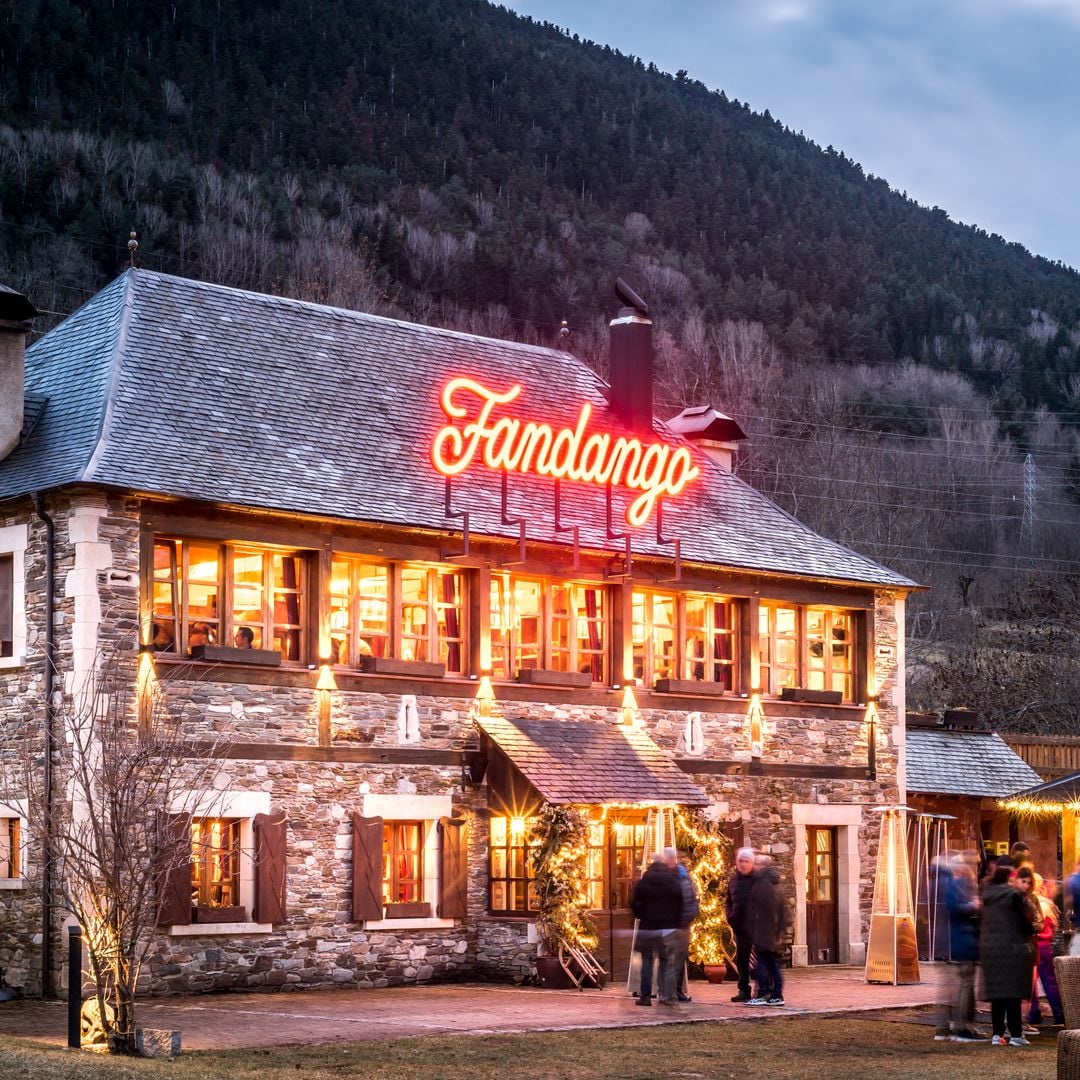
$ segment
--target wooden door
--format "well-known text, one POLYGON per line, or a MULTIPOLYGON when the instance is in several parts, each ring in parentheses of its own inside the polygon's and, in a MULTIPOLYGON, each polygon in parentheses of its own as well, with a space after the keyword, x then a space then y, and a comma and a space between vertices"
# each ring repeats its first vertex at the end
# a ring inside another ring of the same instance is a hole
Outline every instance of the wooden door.
POLYGON ((629 906, 633 887, 640 876, 645 837, 645 814, 623 814, 618 820, 608 819, 591 822, 589 835, 588 880, 591 913, 600 939, 596 954, 614 984, 626 980, 629 969, 634 919, 629 906))
POLYGON ((806 923, 808 961, 810 965, 838 963, 838 927, 836 893, 836 828, 807 826, 806 923))

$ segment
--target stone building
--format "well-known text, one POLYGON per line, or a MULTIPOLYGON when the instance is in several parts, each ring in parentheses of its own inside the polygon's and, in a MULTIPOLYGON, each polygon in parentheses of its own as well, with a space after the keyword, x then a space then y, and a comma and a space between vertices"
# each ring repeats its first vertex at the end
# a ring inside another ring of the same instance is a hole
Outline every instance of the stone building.
MULTIPOLYGON (((772 852, 790 893, 793 964, 862 962, 878 835, 872 806, 904 800, 904 604, 913 582, 809 531, 729 471, 735 422, 701 407, 663 424, 652 417, 650 319, 633 293, 611 324, 610 386, 571 353, 441 330, 130 269, 24 353, 33 308, 18 294, 0 292, 0 677, 3 744, 41 733, 47 705, 77 691, 108 648, 124 642, 153 658, 153 678, 182 713, 192 746, 215 735, 229 742, 221 810, 193 824, 192 859, 165 906, 146 982, 157 993, 228 987, 372 986, 458 977, 522 978, 533 970, 535 924, 525 837, 529 817, 543 801, 581 804, 591 815, 588 894, 602 938, 601 959, 617 977, 626 970, 629 891, 646 852, 649 815, 672 805, 701 806, 736 839, 772 852), (58 659, 52 687, 42 659, 48 646, 58 659)), ((35 900, 41 860, 18 842, 26 811, 9 807, 0 823, 0 961, 10 982, 35 992, 61 968, 60 917, 35 900)))

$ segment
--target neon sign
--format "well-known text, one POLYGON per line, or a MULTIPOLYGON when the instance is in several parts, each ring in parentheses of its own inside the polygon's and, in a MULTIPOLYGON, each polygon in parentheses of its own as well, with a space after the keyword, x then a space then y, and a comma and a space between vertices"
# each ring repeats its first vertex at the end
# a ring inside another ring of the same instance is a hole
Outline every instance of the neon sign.
POLYGON ((678 495, 701 473, 685 447, 675 448, 661 442, 644 445, 636 438, 597 432, 585 435, 592 411, 589 403, 582 404, 575 427, 555 430, 547 424, 507 417, 492 417, 497 408, 513 402, 523 391, 517 384, 502 392, 492 390, 475 380, 463 377, 450 380, 441 393, 441 407, 451 422, 437 432, 430 453, 435 468, 446 477, 458 476, 477 459, 491 469, 602 485, 621 485, 640 493, 627 507, 626 521, 638 528, 647 521, 660 497, 678 495), (468 421, 458 427, 453 421, 468 421))

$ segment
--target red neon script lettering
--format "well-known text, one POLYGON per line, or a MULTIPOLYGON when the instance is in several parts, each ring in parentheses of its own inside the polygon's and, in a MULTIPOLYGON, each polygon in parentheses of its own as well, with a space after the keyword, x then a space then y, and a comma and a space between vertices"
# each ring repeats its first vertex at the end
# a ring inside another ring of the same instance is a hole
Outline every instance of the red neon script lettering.
POLYGON ((660 496, 676 496, 701 473, 685 447, 675 448, 663 443, 643 444, 636 438, 599 433, 585 434, 593 410, 587 402, 582 405, 575 427, 555 431, 547 424, 494 415, 498 407, 511 403, 521 395, 522 387, 516 384, 503 392, 493 391, 471 378, 453 378, 442 390, 441 405, 451 423, 437 431, 430 454, 435 468, 445 476, 457 476, 478 459, 491 469, 604 485, 612 483, 641 493, 627 507, 626 518, 630 526, 641 526, 648 520, 660 496), (459 427, 453 421, 465 421, 459 427))

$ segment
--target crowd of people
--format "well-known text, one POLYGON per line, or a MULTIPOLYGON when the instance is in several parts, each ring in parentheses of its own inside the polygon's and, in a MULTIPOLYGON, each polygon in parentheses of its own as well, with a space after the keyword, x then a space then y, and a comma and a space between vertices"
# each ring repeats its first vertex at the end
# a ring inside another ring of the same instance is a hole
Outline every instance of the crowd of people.
MULTIPOLYGON (((992 1043, 997 1046, 1026 1046, 1036 1024, 1044 1023, 1043 997, 1054 1025, 1065 1021, 1052 958, 1067 950, 1079 956, 1080 952, 1080 863, 1055 894, 1054 881, 1037 873, 1026 844, 1016 843, 1010 852, 980 864, 973 852, 939 857, 933 868, 935 894, 949 916, 949 977, 947 995, 941 1007, 935 1038, 961 1043, 985 1041, 986 1035, 976 1027, 976 999, 990 1002, 992 1043)), ((745 846, 737 851, 725 898, 725 914, 733 936, 737 987, 731 1001, 748 1006, 784 1006, 784 982, 780 954, 787 931, 787 907, 778 872, 770 857, 745 846)), ((672 847, 656 854, 634 890, 630 906, 639 923, 634 944, 642 962, 636 1004, 651 1007, 654 990, 661 1006, 690 1000, 685 980, 690 926, 700 907, 692 880, 672 847)))
MULTIPOLYGON (((729 882, 725 899, 725 913, 735 941, 735 961, 738 973, 737 992, 732 1001, 751 1006, 784 1006, 783 975, 780 955, 787 928, 787 907, 778 872, 770 856, 742 847, 736 854, 736 867, 729 882), (757 985, 751 990, 751 973, 757 985)), ((698 899, 687 869, 679 863, 675 848, 666 848, 656 855, 635 887, 630 904, 638 923, 634 947, 642 959, 637 1005, 652 1005, 654 968, 658 1003, 667 1005, 691 1001, 685 981, 689 928, 698 911, 698 899)))
POLYGON ((999 1046, 1025 1046, 1045 1018, 1041 1002, 1044 996, 1054 1024, 1065 1023, 1052 957, 1064 951, 1069 936, 1080 950, 1080 936, 1072 933, 1080 917, 1080 865, 1056 896, 1053 882, 1037 873, 1027 846, 1020 841, 1008 853, 986 861, 979 879, 977 858, 970 852, 937 859, 934 869, 934 886, 947 911, 949 924, 949 988, 939 1016, 935 1039, 965 1043, 986 1040, 975 1024, 976 993, 991 1006, 992 1044, 999 1046), (1024 1001, 1029 1002, 1025 1027, 1024 1001))

